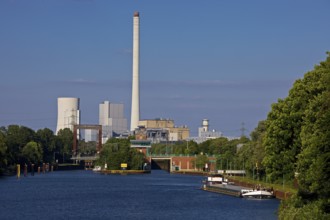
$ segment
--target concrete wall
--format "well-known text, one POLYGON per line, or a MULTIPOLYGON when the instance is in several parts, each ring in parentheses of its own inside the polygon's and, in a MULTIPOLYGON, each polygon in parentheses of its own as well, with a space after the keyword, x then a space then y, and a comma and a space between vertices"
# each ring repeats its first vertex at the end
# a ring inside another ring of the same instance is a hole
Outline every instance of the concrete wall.
MULTIPOLYGON (((170 165, 170 169, 167 171, 175 171, 177 167, 179 169, 177 170, 190 171, 196 171, 198 170, 195 166, 194 162, 196 158, 195 156, 186 157, 184 156, 173 156, 175 157, 167 156, 169 157, 166 156, 162 157, 156 157, 152 158, 148 157, 148 161, 152 162, 153 161, 158 161, 157 164, 161 164, 161 163, 169 161, 171 166, 170 165)), ((211 163, 208 163, 208 171, 215 171, 215 163, 213 162, 209 162, 211 163)), ((214 161, 217 159, 214 157, 209 157, 209 159, 210 161, 214 161)))

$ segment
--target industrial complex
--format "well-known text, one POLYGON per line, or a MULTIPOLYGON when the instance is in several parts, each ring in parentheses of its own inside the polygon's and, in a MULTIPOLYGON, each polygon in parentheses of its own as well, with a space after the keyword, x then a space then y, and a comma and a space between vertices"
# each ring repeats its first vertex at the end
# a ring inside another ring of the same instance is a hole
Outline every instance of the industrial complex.
MULTIPOLYGON (((135 12, 133 16, 133 46, 132 69, 132 92, 131 109, 130 128, 128 128, 128 121, 124 114, 124 104, 120 103, 113 103, 109 101, 105 101, 99 104, 99 120, 98 125, 101 126, 102 132, 101 142, 104 143, 110 138, 115 137, 126 137, 130 135, 135 135, 137 140, 147 140, 153 143, 159 143, 167 141, 176 142, 174 141, 192 140, 198 143, 211 139, 222 137, 222 133, 214 130, 209 130, 209 120, 205 118, 202 122, 202 126, 198 129, 198 137, 190 137, 190 129, 185 125, 177 126, 172 119, 157 118, 155 119, 140 119, 139 70, 139 46, 140 16, 139 12, 135 12)), ((80 99, 75 97, 58 97, 58 109, 56 133, 58 133, 60 129, 68 128, 73 131, 75 125, 80 125, 81 118, 80 109, 80 99)), ((88 129, 81 133, 77 130, 78 139, 81 135, 85 141, 94 141, 99 139, 97 131, 88 129)))

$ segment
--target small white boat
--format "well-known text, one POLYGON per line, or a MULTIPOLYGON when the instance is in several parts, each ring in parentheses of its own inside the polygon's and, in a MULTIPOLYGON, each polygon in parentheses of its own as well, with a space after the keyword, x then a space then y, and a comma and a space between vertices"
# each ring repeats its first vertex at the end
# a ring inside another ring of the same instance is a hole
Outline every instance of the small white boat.
POLYGON ((274 196, 273 192, 265 190, 250 190, 242 189, 241 192, 242 197, 245 198, 250 198, 265 199, 269 199, 274 198, 274 196))
POLYGON ((96 172, 101 171, 101 166, 96 166, 93 168, 93 172, 94 171, 96 172))

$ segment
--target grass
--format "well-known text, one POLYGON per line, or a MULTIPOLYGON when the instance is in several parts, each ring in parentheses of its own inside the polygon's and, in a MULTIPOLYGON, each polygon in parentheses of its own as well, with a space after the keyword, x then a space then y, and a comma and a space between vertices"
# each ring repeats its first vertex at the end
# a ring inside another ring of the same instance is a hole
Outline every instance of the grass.
POLYGON ((226 177, 231 179, 256 185, 256 184, 260 184, 264 187, 271 188, 271 187, 275 190, 287 192, 294 193, 298 192, 296 191, 298 190, 291 185, 293 184, 276 184, 267 182, 260 180, 254 180, 248 177, 230 176, 228 176, 226 177))

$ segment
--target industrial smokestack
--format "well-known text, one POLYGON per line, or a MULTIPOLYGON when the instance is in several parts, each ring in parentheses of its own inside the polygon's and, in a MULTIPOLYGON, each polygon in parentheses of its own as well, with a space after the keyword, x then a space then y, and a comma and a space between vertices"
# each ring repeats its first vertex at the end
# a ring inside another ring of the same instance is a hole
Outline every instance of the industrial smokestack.
POLYGON ((132 95, 131 114, 131 131, 134 131, 138 126, 138 125, 140 118, 139 94, 139 12, 135 12, 133 18, 133 66, 132 71, 133 69, 132 86, 132 95))

